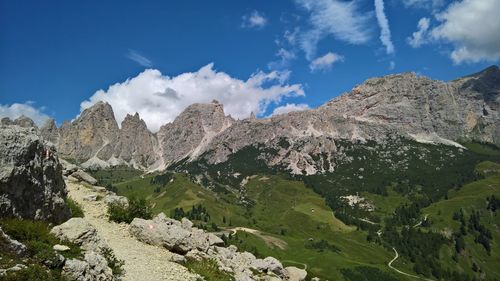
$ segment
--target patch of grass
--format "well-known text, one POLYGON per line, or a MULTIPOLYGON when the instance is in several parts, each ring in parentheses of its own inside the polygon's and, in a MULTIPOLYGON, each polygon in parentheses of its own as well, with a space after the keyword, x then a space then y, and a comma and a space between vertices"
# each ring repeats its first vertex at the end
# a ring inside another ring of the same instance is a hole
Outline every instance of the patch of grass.
POLYGON ((102 186, 106 186, 125 181, 140 176, 143 172, 127 166, 118 166, 114 167, 100 170, 88 170, 89 174, 93 176, 94 178, 98 180, 98 185, 102 186))
POLYGON ((220 270, 219 269, 216 261, 211 259, 209 260, 204 260, 199 262, 195 261, 191 261, 187 262, 185 266, 192 272, 196 273, 203 277, 205 281, 234 281, 235 279, 229 274, 220 270))
POLYGON ((31 265, 26 268, 19 271, 14 272, 10 272, 5 276, 2 277, 1 281, 32 281, 36 280, 45 281, 65 281, 66 279, 61 276, 60 271, 48 271, 44 266, 38 265, 31 265))
POLYGON ((391 273, 384 272, 377 268, 371 267, 364 266, 360 267, 356 267, 352 269, 345 268, 341 270, 343 276, 346 281, 397 281, 402 279, 397 278, 391 273))
POLYGON ((1 280, 41 280, 56 281, 63 280, 61 276, 61 269, 62 265, 53 248, 55 244, 63 244, 68 246, 71 250, 59 253, 67 259, 78 258, 82 258, 81 250, 78 245, 65 241, 60 240, 50 233, 50 229, 48 224, 41 221, 37 221, 13 219, 1 219, 0 224, 3 231, 12 238, 26 245, 28 252, 28 257, 23 257, 17 256, 17 254, 4 249, 0 253, 0 264, 2 268, 10 267, 18 263, 28 265, 28 268, 15 272, 10 272, 1 280))
POLYGON ((67 198, 66 203, 71 211, 72 217, 84 217, 84 213, 79 203, 70 198, 67 198))
POLYGON ((110 248, 105 248, 102 250, 102 254, 107 261, 108 265, 112 270, 113 275, 116 276, 120 276, 124 274, 123 265, 126 263, 122 260, 118 259, 110 248))
POLYGON ((134 218, 151 219, 153 215, 150 207, 148 202, 143 198, 133 197, 129 199, 129 205, 125 206, 120 204, 110 204, 108 207, 108 211, 109 219, 119 223, 123 222, 130 223, 134 218))

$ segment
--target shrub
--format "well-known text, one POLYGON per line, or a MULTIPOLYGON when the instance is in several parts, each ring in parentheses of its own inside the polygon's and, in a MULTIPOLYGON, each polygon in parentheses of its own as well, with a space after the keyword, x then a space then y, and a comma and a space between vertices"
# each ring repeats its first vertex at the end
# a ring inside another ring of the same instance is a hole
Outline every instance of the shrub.
POLYGON ((60 240, 51 233, 48 223, 37 221, 13 219, 1 219, 0 223, 2 230, 12 238, 17 240, 26 245, 28 252, 28 257, 23 257, 17 256, 16 252, 9 252, 4 250, 0 251, 0 259, 2 267, 7 266, 13 266, 12 262, 30 265, 26 268, 15 272, 9 272, 6 276, 2 276, 1 280, 13 281, 30 280, 58 281, 63 280, 61 276, 61 261, 53 249, 54 244, 64 244, 70 247, 70 251, 60 253, 67 259, 76 258, 81 258, 81 249, 75 244, 60 240))
POLYGON ((120 276, 124 273, 122 266, 126 263, 122 260, 118 259, 110 248, 104 248, 102 251, 102 255, 104 256, 107 261, 108 265, 112 270, 113 275, 116 276, 120 276))
POLYGON ((129 206, 127 207, 123 205, 119 204, 110 204, 108 210, 109 219, 119 223, 124 222, 129 223, 135 218, 151 219, 153 215, 152 214, 152 209, 148 206, 147 201, 143 198, 131 198, 129 201, 129 206))
POLYGON ((234 279, 227 273, 220 270, 216 261, 212 259, 208 260, 203 260, 199 262, 193 261, 187 261, 186 267, 192 272, 198 274, 203 277, 205 281, 233 281, 234 279))
POLYGON ((71 211, 72 217, 84 217, 84 213, 79 203, 70 198, 69 197, 66 201, 66 203, 71 211))

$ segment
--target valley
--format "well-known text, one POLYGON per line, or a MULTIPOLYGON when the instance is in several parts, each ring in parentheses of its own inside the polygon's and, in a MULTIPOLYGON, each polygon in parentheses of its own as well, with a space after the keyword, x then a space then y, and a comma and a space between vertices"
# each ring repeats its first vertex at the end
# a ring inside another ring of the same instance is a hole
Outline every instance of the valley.
POLYGON ((450 147, 409 143, 410 151, 420 151, 424 157, 417 158, 405 157, 412 172, 420 177, 411 178, 411 174, 405 174, 406 182, 383 164, 383 151, 377 150, 379 164, 364 150, 356 150, 370 165, 354 162, 338 166, 335 174, 318 177, 296 177, 258 164, 258 159, 251 161, 249 155, 258 156, 259 153, 236 154, 229 161, 198 174, 194 168, 204 165, 192 162, 183 167, 177 166, 169 172, 135 176, 121 180, 120 167, 93 173, 103 184, 113 182, 110 188, 127 197, 145 197, 153 207, 154 212, 164 212, 174 217, 180 210, 202 228, 224 234, 226 242, 261 257, 273 256, 290 265, 303 265, 312 276, 336 280, 377 280, 372 276, 380 276, 380 280, 415 280, 409 275, 415 275, 425 280, 438 280, 438 276, 447 280, 497 279, 500 275, 495 266, 499 262, 498 249, 500 219, 497 213, 486 210, 485 203, 490 196, 500 197, 500 183, 498 164, 499 149, 478 143, 464 144, 471 147, 462 158, 463 150, 450 147), (490 254, 486 253, 483 246, 475 242, 473 232, 465 235, 465 249, 457 252, 455 248, 458 225, 451 217, 461 208, 468 213, 476 210, 481 212, 481 221, 493 234, 490 254), (357 194, 375 207, 373 211, 368 211, 359 203, 351 206, 341 199, 341 194, 357 194), (433 257, 430 261, 437 264, 433 272, 422 270, 420 257, 433 257), (342 178, 343 173, 351 175, 363 168, 368 175, 364 178, 342 178), (404 239, 424 239, 419 247, 404 239), (432 233, 448 233, 444 240, 432 233), (399 251, 399 257, 395 260, 393 247, 399 251), (326 181, 332 190, 324 190, 326 181), (203 216, 195 210, 203 207, 203 216), (443 166, 443 161, 447 162, 445 169, 435 169, 443 166), (473 264, 482 269, 474 272, 473 264), (179 172, 184 168, 191 173, 179 172), (235 173, 241 181, 235 180, 235 173), (455 256, 451 261, 447 256, 455 256), (387 265, 392 260, 392 268, 387 265), (340 183, 344 188, 336 187, 340 183))

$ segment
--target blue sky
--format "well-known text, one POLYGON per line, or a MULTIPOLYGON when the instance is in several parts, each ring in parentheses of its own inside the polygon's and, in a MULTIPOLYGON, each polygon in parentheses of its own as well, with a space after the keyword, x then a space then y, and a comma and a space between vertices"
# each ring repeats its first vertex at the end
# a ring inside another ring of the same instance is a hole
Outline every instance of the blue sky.
POLYGON ((456 1, 432 0, 355 0, 206 1, 40 1, 0 0, 0 115, 13 117, 23 113, 31 116, 40 123, 48 115, 59 122, 73 119, 84 108, 99 100, 106 100, 112 104, 119 122, 128 113, 139 112, 153 131, 174 117, 190 103, 219 99, 234 117, 243 118, 254 110, 261 117, 294 109, 318 106, 370 77, 408 71, 413 71, 436 79, 447 80, 478 71, 492 64, 497 64, 500 57, 500 0, 470 0, 456 1))

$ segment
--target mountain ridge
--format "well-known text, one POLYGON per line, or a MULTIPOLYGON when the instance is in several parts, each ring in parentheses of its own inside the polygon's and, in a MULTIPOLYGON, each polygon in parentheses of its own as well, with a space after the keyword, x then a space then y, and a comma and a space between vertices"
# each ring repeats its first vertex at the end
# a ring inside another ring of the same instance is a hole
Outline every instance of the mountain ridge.
MULTIPOLYGON (((460 146, 457 142, 469 140, 496 144, 500 144, 500 116, 498 111, 500 103, 500 71, 496 65, 482 71, 447 82, 434 80, 411 72, 371 78, 356 86, 350 91, 334 98, 317 108, 273 116, 268 118, 236 120, 224 113, 223 105, 216 101, 206 104, 194 104, 189 106, 173 121, 162 126, 158 132, 152 133, 137 113, 127 116, 119 127, 110 104, 101 101, 86 109, 73 122, 66 122, 58 129, 53 121, 49 121, 39 130, 42 136, 56 145, 61 156, 81 163, 85 168, 100 168, 119 165, 126 165, 143 170, 162 170, 184 159, 194 160, 210 151, 209 163, 218 163, 226 161, 229 155, 247 146, 262 144, 277 151, 276 155, 267 161, 269 165, 283 165, 293 173, 313 174, 326 171, 311 156, 325 154, 327 159, 334 157, 337 149, 336 140, 364 141, 368 140, 383 141, 389 136, 398 135, 418 141, 460 146), (287 149, 278 144, 285 139, 290 145, 287 149)), ((23 119, 16 122, 29 126, 29 122, 23 119)), ((330 172, 333 166, 328 164, 330 172)))

